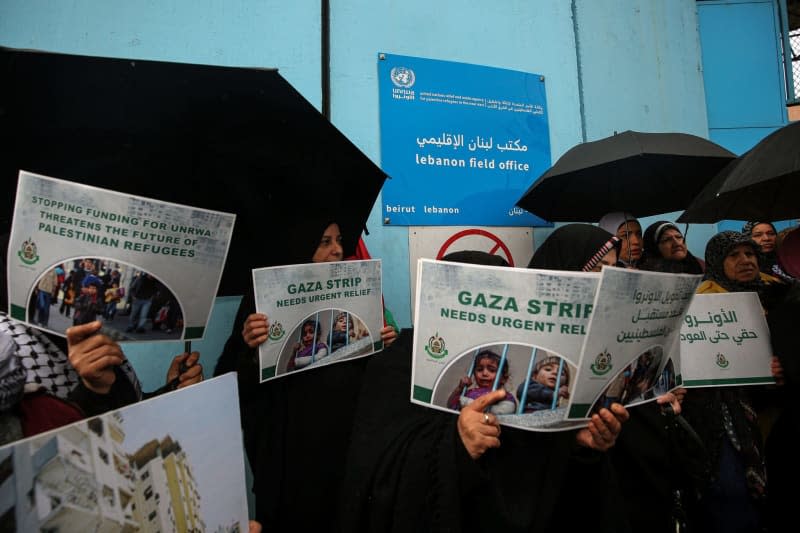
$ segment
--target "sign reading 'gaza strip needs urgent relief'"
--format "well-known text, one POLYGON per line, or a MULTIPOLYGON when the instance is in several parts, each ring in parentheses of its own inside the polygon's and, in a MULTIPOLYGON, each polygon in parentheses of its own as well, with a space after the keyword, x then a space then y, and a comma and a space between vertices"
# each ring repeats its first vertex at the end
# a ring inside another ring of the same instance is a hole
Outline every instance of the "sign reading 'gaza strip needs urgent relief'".
POLYGON ((101 319, 104 323, 104 332, 119 340, 170 340, 202 338, 216 294, 233 230, 235 215, 175 204, 107 190, 20 171, 7 260, 10 313, 13 317, 63 336, 67 327, 101 319), (149 311, 153 304, 164 310, 161 325, 158 312, 150 321, 149 311), (128 308, 133 317, 117 312, 128 308), (130 318, 138 319, 132 326, 130 318))
POLYGON ((584 424, 566 421, 566 401, 574 392, 574 378, 581 348, 592 311, 599 275, 595 273, 542 271, 444 262, 421 259, 417 268, 416 304, 411 402, 443 410, 460 410, 479 397, 495 389, 506 389, 506 399, 490 408, 501 424, 536 431, 562 431, 576 428, 584 424))
POLYGON ((390 54, 379 54, 379 76, 382 168, 393 178, 386 182, 382 192, 384 225, 450 226, 455 225, 510 226, 541 226, 550 224, 515 206, 516 201, 550 165, 550 148, 544 76, 497 68, 390 54))
POLYGON ((268 339, 259 346, 260 382, 297 371, 312 371, 325 365, 371 354, 384 348, 381 334, 383 316, 380 260, 366 260, 317 263, 262 268, 253 270, 256 310, 266 315, 269 322, 268 339))

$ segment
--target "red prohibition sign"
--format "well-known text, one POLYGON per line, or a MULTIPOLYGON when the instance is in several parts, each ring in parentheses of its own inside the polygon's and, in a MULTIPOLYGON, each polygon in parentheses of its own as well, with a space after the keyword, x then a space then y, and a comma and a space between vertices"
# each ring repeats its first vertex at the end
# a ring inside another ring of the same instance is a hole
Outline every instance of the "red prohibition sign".
POLYGON ((493 255, 500 249, 504 250, 510 266, 514 266, 513 258, 509 249, 503 241, 497 236, 487 231, 480 229, 474 228, 472 229, 463 230, 453 235, 445 241, 438 253, 436 259, 439 260, 446 254, 448 248, 457 240, 463 237, 474 235, 478 235, 486 237, 496 244, 487 252, 493 255))

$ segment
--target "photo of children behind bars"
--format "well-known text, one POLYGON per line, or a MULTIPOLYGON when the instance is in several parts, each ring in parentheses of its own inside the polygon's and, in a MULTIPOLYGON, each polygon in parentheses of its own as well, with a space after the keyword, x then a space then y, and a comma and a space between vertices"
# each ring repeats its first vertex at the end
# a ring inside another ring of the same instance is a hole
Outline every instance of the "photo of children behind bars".
POLYGON ((304 318, 288 336, 277 362, 278 373, 291 372, 362 355, 374 352, 372 337, 365 324, 360 318, 344 309, 328 309, 317 312, 304 318))
POLYGON ((562 419, 570 394, 571 380, 576 368, 561 356, 543 349, 520 344, 504 343, 476 347, 456 358, 442 373, 434 389, 432 403, 457 412, 479 397, 498 389, 506 389, 506 398, 489 408, 503 422, 530 427, 546 426, 562 419))

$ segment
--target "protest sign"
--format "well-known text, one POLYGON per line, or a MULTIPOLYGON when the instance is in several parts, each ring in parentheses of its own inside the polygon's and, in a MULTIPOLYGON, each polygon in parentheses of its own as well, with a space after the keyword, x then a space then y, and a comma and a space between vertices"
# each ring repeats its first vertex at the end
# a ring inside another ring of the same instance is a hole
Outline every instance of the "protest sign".
POLYGON ((694 295, 700 276, 651 272, 605 266, 594 301, 594 308, 582 351, 581 361, 577 372, 575 393, 570 398, 569 419, 586 419, 598 410, 615 402, 631 406, 650 400, 681 384, 676 378, 679 371, 676 367, 679 363, 670 356, 673 345, 677 341, 684 314, 694 295))
POLYGON ((10 316, 61 336, 68 327, 101 319, 104 323, 104 332, 116 340, 184 340, 202 339, 217 290, 233 229, 235 215, 175 204, 107 190, 20 171, 7 259, 10 316), (147 318, 151 309, 155 311, 153 319, 147 318))
POLYGON ((752 292, 696 295, 685 316, 680 333, 679 349, 683 382, 684 387, 694 387, 738 385, 775 384, 770 367, 772 355, 768 326, 757 294, 752 292))
POLYGON ((232 373, 218 378, 169 393, 1 447, 0 462, 4 465, 4 475, 0 480, 0 512, 5 525, 16 524, 16 531, 57 531, 64 533, 94 531, 246 531, 248 526, 246 487, 236 377, 232 373))
POLYGON ((384 348, 380 333, 383 326, 383 317, 380 260, 367 260, 309 264, 262 268, 253 270, 256 310, 267 315, 269 322, 268 340, 259 347, 260 380, 264 381, 291 372, 315 368, 328 364, 371 354, 384 348))
POLYGON ((477 397, 496 388, 505 388, 508 392, 506 400, 497 404, 494 412, 501 424, 537 431, 554 431, 570 429, 583 425, 565 421, 566 399, 574 390, 573 380, 580 350, 591 313, 599 274, 588 273, 540 271, 445 262, 422 259, 418 263, 411 400, 415 403, 443 410, 459 410, 477 397), (494 377, 493 381, 484 377, 485 366, 494 377))

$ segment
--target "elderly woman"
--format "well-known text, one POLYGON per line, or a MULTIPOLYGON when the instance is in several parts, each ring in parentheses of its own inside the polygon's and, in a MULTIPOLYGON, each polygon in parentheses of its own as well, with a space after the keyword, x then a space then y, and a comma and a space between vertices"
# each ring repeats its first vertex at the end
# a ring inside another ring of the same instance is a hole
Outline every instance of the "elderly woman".
POLYGON ((703 266, 699 260, 691 254, 686 245, 684 236, 674 223, 662 220, 654 223, 646 228, 643 238, 644 251, 640 263, 640 269, 645 270, 676 273, 703 274, 703 266))
MULTIPOLYGON (((753 406, 752 395, 758 393, 757 387, 722 387, 694 390, 687 396, 683 406, 686 417, 697 430, 706 446, 709 458, 709 471, 698 488, 699 498, 689 510, 700 531, 759 531, 765 526, 766 480, 762 441, 756 411, 753 406)), ((705 281, 697 289, 699 294, 732 292, 757 292, 767 313, 780 300, 785 286, 773 277, 759 271, 759 246, 746 235, 731 231, 725 231, 716 235, 708 242, 705 255, 706 265, 705 281)), ((782 372, 779 367, 773 366, 774 375, 782 372)))

